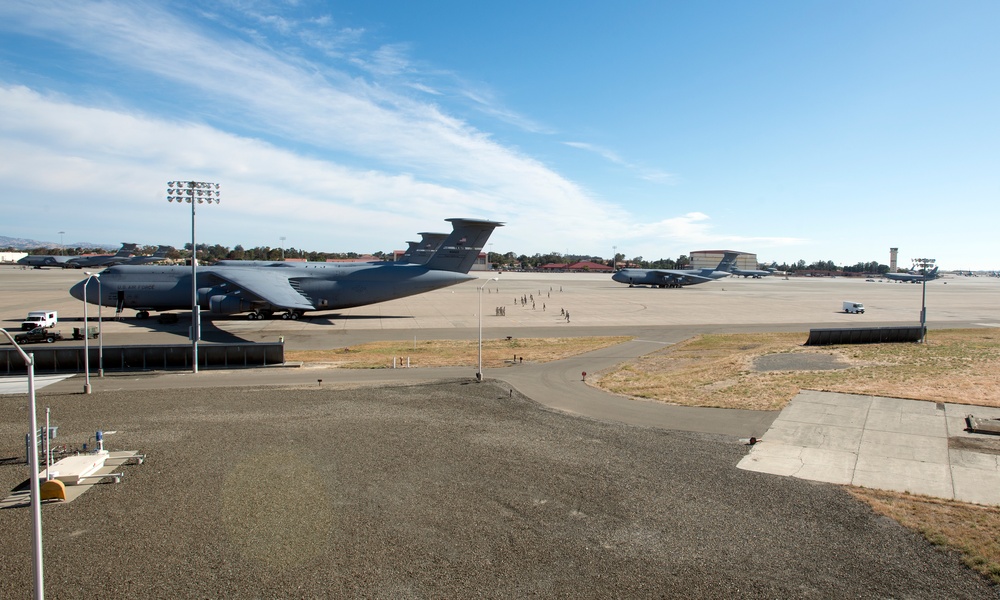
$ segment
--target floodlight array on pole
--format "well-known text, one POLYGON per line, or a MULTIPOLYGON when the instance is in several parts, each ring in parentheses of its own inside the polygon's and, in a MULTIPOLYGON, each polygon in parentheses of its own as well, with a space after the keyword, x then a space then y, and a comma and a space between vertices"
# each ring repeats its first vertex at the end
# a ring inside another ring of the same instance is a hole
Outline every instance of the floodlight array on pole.
POLYGON ((479 321, 478 348, 478 369, 476 375, 477 381, 482 381, 483 377, 482 360, 482 294, 483 290, 488 283, 492 281, 498 281, 498 277, 494 277, 487 280, 483 285, 479 287, 479 321))
POLYGON ((192 323, 191 327, 192 353, 192 373, 198 373, 198 342, 200 338, 200 308, 197 295, 197 257, 196 234, 196 204, 209 203, 220 203, 219 183, 188 181, 172 181, 167 183, 167 202, 189 203, 191 207, 192 254, 191 258, 192 274, 191 278, 192 294, 192 323))
POLYGON ((17 344, 12 336, 4 329, 0 328, 0 333, 7 338, 21 356, 27 368, 27 381, 28 385, 30 442, 29 459, 30 499, 32 511, 32 521, 33 525, 32 536, 35 597, 38 600, 44 599, 44 587, 40 493, 38 447, 38 429, 36 411, 36 401, 34 377, 34 360, 33 353, 27 353, 17 344))

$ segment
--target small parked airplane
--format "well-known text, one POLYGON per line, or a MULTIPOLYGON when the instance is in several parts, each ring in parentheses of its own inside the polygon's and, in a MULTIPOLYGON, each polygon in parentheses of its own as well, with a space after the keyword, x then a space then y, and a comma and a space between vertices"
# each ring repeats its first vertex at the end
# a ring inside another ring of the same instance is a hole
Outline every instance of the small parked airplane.
POLYGON ((613 280, 620 283, 627 283, 631 287, 638 285, 649 285, 653 287, 668 288, 675 288, 703 283, 726 277, 731 274, 730 270, 739 254, 735 252, 727 252, 716 268, 682 270, 670 269, 621 269, 612 276, 613 280))
MULTIPOLYGON (((475 279, 468 273, 495 228, 504 224, 492 221, 454 218, 449 220, 454 228, 434 254, 423 264, 392 262, 343 264, 339 263, 311 263, 311 268, 301 267, 289 268, 290 263, 212 266, 197 269, 197 295, 199 306, 213 316, 246 313, 252 319, 269 317, 281 310, 283 318, 297 319, 307 311, 343 309, 391 300, 434 290, 475 279)), ((149 317, 149 311, 190 310, 192 297, 191 269, 183 266, 141 266, 119 265, 108 268, 100 274, 100 284, 90 279, 79 282, 70 289, 70 294, 77 299, 84 299, 84 286, 89 285, 85 296, 91 303, 116 307, 119 313, 126 308, 136 309, 138 318, 149 317)))

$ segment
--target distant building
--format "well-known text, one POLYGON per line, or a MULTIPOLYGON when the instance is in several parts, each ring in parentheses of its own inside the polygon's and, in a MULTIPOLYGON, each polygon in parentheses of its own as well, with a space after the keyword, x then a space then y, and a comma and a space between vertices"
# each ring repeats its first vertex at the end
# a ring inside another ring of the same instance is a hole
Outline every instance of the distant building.
POLYGON ((22 258, 23 258, 29 255, 25 252, 0 252, 0 262, 5 263, 15 263, 22 258))
POLYGON ((610 266, 590 261, 581 261, 574 263, 549 263, 538 268, 541 270, 551 272, 612 272, 612 267, 610 266))

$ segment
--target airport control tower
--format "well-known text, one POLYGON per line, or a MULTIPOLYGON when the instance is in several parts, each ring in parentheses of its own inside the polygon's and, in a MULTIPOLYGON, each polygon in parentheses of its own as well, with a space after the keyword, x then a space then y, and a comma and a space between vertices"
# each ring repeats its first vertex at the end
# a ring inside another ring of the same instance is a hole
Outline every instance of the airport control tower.
POLYGON ((890 249, 890 268, 889 273, 895 273, 897 269, 897 264, 898 248, 892 247, 890 249))

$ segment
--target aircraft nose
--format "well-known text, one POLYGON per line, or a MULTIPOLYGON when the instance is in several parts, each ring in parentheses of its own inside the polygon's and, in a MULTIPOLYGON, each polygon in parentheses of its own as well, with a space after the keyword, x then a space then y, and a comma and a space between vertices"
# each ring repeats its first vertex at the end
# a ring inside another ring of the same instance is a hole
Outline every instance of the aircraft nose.
POLYGON ((83 300, 83 291, 86 280, 79 282, 71 287, 69 291, 70 295, 79 300, 83 300))
MULTIPOLYGON (((91 280, 90 286, 86 290, 86 299, 88 303, 94 304, 98 304, 100 300, 98 284, 94 279, 96 278, 90 278, 91 280)), ((70 295, 79 300, 84 300, 84 290, 88 280, 85 279, 72 286, 69 291, 70 295)))

